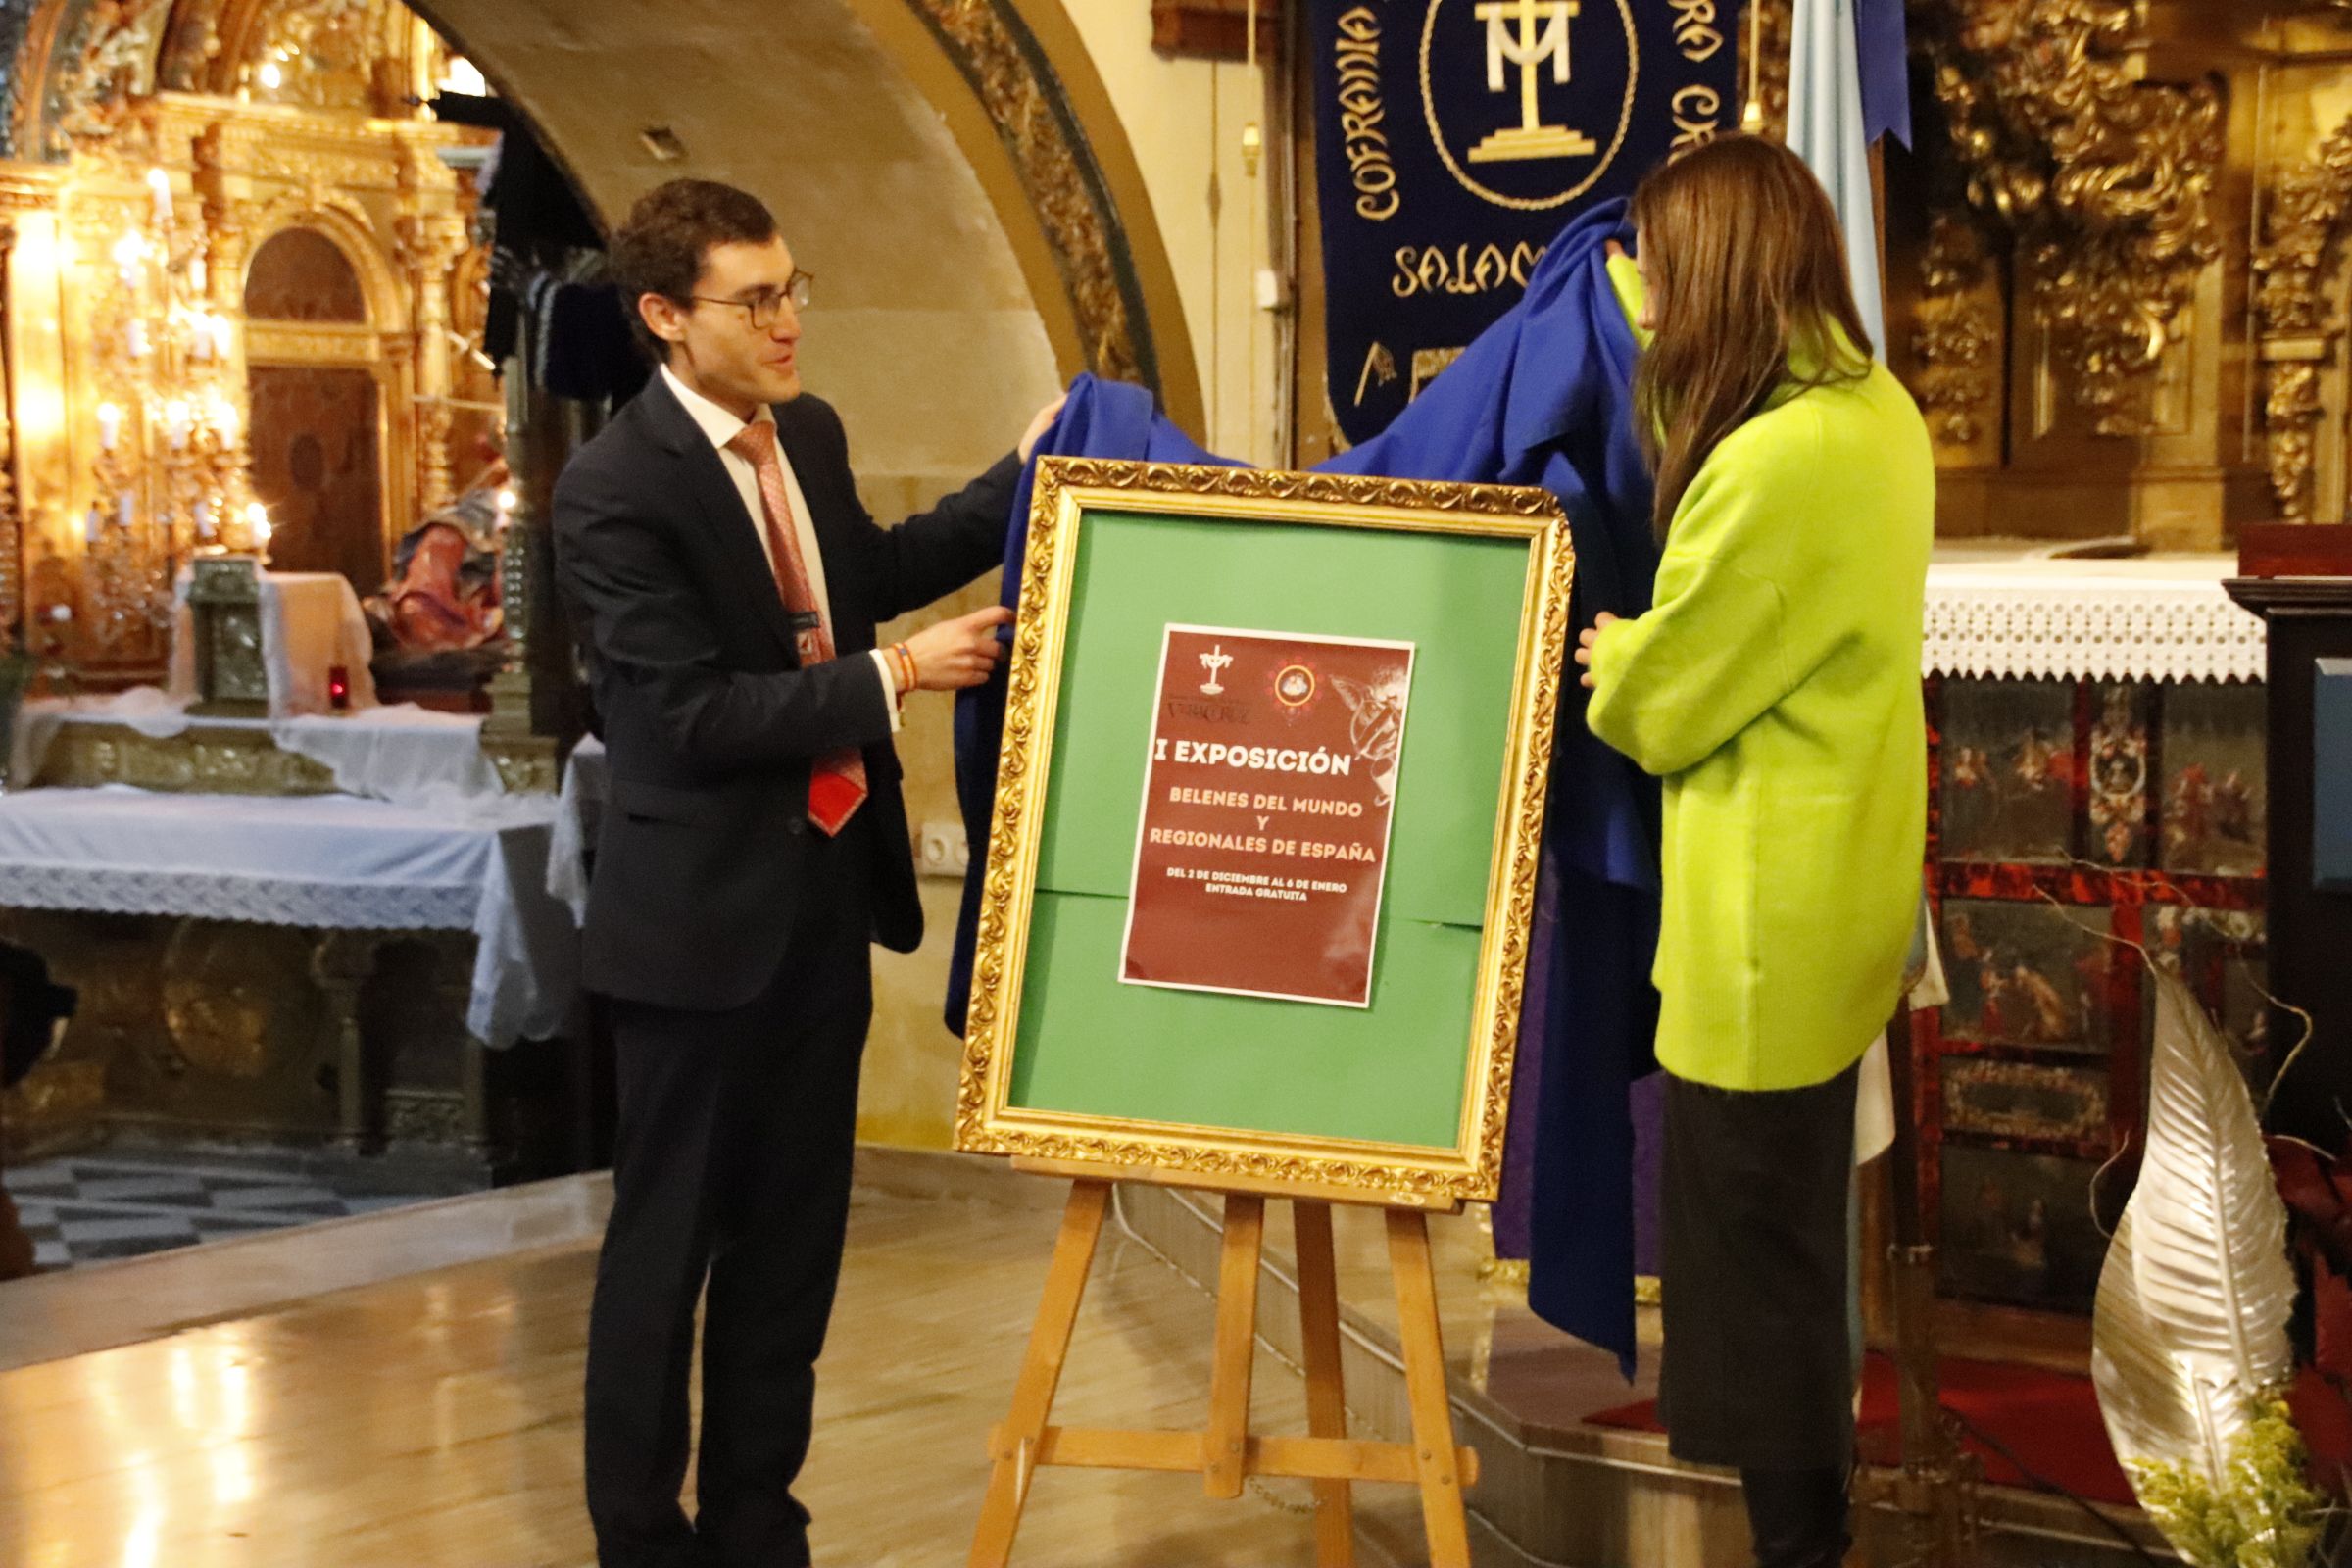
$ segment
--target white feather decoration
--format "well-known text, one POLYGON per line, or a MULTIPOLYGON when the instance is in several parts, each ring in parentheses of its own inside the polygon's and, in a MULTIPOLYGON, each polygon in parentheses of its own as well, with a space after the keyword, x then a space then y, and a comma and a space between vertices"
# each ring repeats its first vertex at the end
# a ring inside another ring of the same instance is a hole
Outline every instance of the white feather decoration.
POLYGON ((2112 1239, 2097 1286, 2091 1374, 2111 1446, 2121 1461, 2193 1465, 2217 1488, 2222 1484, 2229 1456, 2247 1424, 2243 1399, 2216 1398, 2217 1389, 2200 1382, 2183 1359, 2167 1350, 2163 1331, 2143 1310, 2133 1276, 2132 1216, 2127 1209, 2112 1239))
POLYGON ((2180 979, 2151 965, 2156 1001, 2147 1137, 2142 1170, 2103 1267, 2094 1309, 2093 1377, 2112 1443, 2123 1459, 2192 1465, 2218 1484, 2226 1475, 2249 1400, 2292 1374, 2287 1326, 2296 1288, 2285 1246, 2285 1208, 2278 1195, 2251 1097, 2223 1041, 2180 979))
POLYGON ((2134 1216, 2134 1276, 2141 1304, 2165 1333, 2168 1348, 2207 1381, 2234 1380, 2247 1394, 2283 1380, 2292 1372, 2287 1328, 2296 1287, 2286 1249, 2284 1204, 2278 1196, 2250 1094, 2224 1042, 2179 978, 2152 967, 2157 1000, 2145 1156, 2130 1210, 2134 1216))

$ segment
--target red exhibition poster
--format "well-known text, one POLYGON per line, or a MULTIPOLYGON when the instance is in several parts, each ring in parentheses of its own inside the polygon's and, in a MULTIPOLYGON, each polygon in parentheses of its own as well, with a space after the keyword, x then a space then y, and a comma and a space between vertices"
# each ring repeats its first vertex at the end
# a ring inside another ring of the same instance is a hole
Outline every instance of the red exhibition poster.
POLYGON ((1413 644, 1170 624, 1165 631, 1121 974, 1125 982, 1362 1006, 1370 1002, 1376 934, 1410 685, 1413 644))

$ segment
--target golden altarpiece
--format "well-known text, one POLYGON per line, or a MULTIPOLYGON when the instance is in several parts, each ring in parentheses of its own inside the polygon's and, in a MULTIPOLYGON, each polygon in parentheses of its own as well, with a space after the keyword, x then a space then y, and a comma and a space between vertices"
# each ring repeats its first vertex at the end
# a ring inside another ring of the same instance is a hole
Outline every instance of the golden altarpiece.
MULTIPOLYGON (((0 163, 6 401, 0 412, 0 615, 36 670, 35 691, 104 692, 162 681, 172 651, 175 579, 203 558, 263 553, 272 569, 341 573, 363 597, 384 586, 399 538, 492 467, 504 435, 500 384, 481 349, 488 286, 475 182, 491 133, 438 122, 424 105, 439 90, 487 90, 421 20, 391 0, 52 0, 15 17, 11 161, 0 163)), ((419 1140, 485 1152, 493 1138, 483 1075, 500 1070, 464 1029, 472 940, 464 933, 322 931, 214 921, 17 910, 8 923, 82 990, 81 1013, 57 1055, 11 1097, 5 1121, 13 1150, 74 1143, 106 1124, 157 1124, 233 1136, 419 1140)), ((70 723, 45 750, 37 783, 298 796, 335 790, 329 768, 274 745, 266 722, 159 737, 110 723, 70 723)), ((555 789, 556 742, 530 733, 527 680, 495 680, 509 707, 486 723, 484 747, 509 792, 555 789)), ((526 620, 514 582, 509 592, 511 625, 526 620)))

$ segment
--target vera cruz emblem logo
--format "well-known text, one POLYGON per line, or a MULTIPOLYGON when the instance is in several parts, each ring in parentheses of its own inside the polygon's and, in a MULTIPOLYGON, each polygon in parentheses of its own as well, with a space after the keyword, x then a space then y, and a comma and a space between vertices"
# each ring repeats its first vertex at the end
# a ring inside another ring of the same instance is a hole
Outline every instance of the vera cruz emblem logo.
POLYGON ((1220 644, 1213 647, 1211 651, 1198 654, 1199 662, 1206 672, 1206 679, 1198 687, 1202 695, 1211 696, 1221 695, 1225 689, 1219 681, 1219 677, 1224 669, 1232 664, 1234 656, 1224 653, 1220 644))
POLYGON ((1433 146, 1461 187, 1495 206, 1532 212, 1562 206, 1586 192, 1605 174, 1623 146, 1635 103, 1640 62, 1636 29, 1628 0, 1477 0, 1469 5, 1432 0, 1425 15, 1420 54, 1420 86, 1433 146), (1485 94, 1438 93, 1436 82, 1454 82, 1473 72, 1485 82, 1485 94))
POLYGON ((1582 12, 1577 0, 1494 0, 1474 6, 1474 17, 1486 24, 1487 89, 1494 94, 1507 90, 1505 64, 1517 65, 1522 123, 1495 131, 1468 150, 1471 163, 1588 156, 1598 150, 1595 142, 1575 129, 1542 123, 1538 85, 1540 69, 1548 63, 1552 84, 1567 85, 1571 78, 1568 22, 1582 12))

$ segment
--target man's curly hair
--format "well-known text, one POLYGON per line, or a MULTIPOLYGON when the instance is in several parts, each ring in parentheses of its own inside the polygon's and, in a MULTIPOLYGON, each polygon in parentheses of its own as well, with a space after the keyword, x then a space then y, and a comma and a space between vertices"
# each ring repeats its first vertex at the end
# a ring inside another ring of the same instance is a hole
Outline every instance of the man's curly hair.
POLYGON ((687 308, 710 249, 727 243, 764 244, 780 232, 772 215, 759 199, 748 192, 717 181, 682 177, 661 185, 638 199, 611 244, 610 272, 622 291, 622 303, 639 343, 657 365, 665 363, 668 345, 648 328, 636 305, 642 294, 658 294, 687 308))

